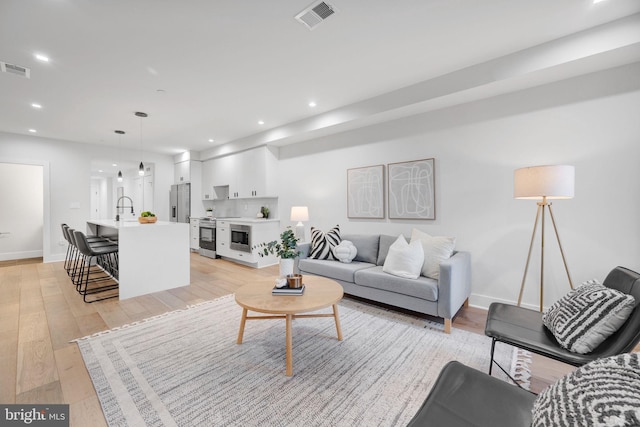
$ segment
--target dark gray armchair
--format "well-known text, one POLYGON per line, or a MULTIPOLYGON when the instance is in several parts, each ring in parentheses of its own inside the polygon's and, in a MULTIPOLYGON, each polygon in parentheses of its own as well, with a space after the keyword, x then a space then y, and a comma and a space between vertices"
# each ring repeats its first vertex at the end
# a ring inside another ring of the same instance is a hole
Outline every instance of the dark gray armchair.
POLYGON ((640 426, 640 353, 627 353, 597 360, 576 369, 542 391, 538 396, 487 374, 456 362, 451 362, 444 367, 425 401, 407 426, 413 427, 480 427, 561 426, 596 426, 615 425, 640 426))
POLYGON ((443 369, 427 398, 407 427, 445 426, 450 427, 465 427, 476 426, 507 427, 530 426, 532 421, 532 408, 537 395, 497 378, 489 376, 485 373, 454 361, 448 363, 443 369))
POLYGON ((615 267, 605 279, 602 285, 634 296, 636 304, 634 309, 625 323, 612 335, 591 352, 586 354, 580 354, 569 351, 560 346, 551 332, 544 326, 540 312, 512 305, 499 303, 492 303, 489 308, 485 331, 486 335, 492 338, 490 374, 494 363, 502 369, 493 359, 494 350, 496 342, 503 342, 577 367, 597 359, 619 354, 631 352, 640 340, 640 274, 623 267, 615 267))

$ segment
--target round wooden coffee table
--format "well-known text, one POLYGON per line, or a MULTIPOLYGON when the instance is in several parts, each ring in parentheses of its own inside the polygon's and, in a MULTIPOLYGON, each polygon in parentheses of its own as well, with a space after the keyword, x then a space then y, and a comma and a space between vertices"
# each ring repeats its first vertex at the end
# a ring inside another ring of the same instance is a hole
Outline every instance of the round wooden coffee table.
POLYGON ((333 280, 317 276, 304 275, 303 280, 305 287, 304 294, 299 296, 289 295, 272 295, 271 291, 274 286, 274 280, 266 280, 244 285, 235 292, 235 300, 243 309, 237 341, 238 344, 242 344, 246 320, 286 319, 286 375, 290 377, 293 373, 292 338, 292 322, 293 318, 334 317, 338 340, 342 340, 342 334, 339 319, 337 304, 342 298, 343 294, 342 286, 333 280), (325 308, 332 306, 332 313, 322 313, 304 314, 325 308), (247 316, 248 311, 270 314, 266 316, 247 316))

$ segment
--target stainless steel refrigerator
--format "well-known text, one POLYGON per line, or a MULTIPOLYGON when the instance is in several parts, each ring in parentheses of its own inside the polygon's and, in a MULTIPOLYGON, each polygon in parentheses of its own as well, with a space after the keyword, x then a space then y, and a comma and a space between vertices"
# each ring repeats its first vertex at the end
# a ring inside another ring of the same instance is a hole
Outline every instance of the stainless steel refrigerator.
POLYGON ((172 185, 170 192, 170 221, 173 222, 189 223, 190 217, 190 186, 189 182, 184 184, 172 185))

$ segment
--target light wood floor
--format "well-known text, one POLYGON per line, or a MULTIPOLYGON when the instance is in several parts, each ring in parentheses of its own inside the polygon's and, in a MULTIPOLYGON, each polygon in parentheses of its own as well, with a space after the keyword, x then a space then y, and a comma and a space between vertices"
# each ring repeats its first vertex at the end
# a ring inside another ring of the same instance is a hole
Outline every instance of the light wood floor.
MULTIPOLYGON (((0 264, 0 403, 69 403, 72 426, 106 426, 98 400, 76 344, 71 340, 186 306, 232 293, 240 286, 257 278, 276 277, 277 267, 253 269, 222 260, 215 260, 191 254, 191 286, 171 290, 121 301, 114 299, 89 304, 84 303, 71 284, 61 262, 44 264, 38 261, 0 264)), ((534 357, 532 391, 537 392, 573 368, 541 357, 534 357)), ((485 310, 470 307, 461 309, 452 326, 483 335, 486 316, 485 310)))

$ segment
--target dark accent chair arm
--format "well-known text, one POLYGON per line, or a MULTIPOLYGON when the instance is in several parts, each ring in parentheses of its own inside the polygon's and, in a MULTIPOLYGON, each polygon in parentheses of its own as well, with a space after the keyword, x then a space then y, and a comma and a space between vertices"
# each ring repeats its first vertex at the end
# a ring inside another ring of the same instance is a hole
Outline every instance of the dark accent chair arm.
POLYGON ((451 361, 444 367, 424 403, 410 422, 407 427, 439 426, 454 427, 502 427, 509 427, 530 426, 532 421, 532 415, 531 411, 537 395, 455 361, 451 361))

